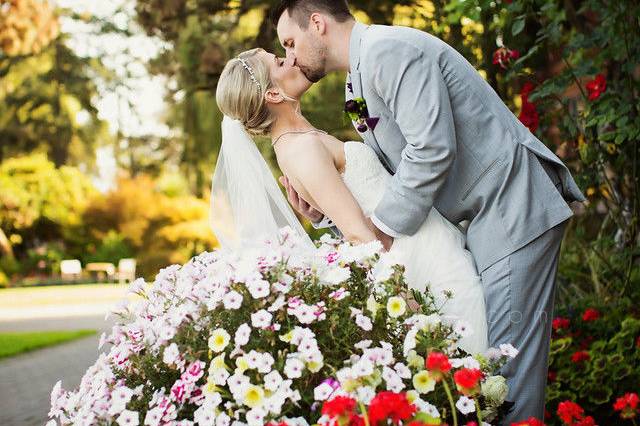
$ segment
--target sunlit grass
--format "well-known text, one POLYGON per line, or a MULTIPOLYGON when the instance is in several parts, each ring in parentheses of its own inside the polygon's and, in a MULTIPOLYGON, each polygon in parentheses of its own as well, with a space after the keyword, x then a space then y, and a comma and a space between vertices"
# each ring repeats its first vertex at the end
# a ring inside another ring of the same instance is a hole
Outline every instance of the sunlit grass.
POLYGON ((0 333, 0 358, 4 358, 30 351, 66 342, 88 336, 96 333, 96 330, 77 330, 73 331, 54 331, 32 332, 10 332, 0 333))

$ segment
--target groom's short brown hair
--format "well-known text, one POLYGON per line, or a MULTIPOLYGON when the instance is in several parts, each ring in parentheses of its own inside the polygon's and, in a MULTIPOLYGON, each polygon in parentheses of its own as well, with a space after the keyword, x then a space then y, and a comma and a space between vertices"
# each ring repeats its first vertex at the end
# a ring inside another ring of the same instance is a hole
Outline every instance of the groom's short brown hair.
POLYGON ((274 25, 277 26, 279 19, 286 10, 294 20, 302 29, 307 30, 309 23, 309 18, 313 13, 320 12, 330 15, 338 22, 344 22, 353 18, 346 0, 282 0, 275 9, 272 15, 274 25))

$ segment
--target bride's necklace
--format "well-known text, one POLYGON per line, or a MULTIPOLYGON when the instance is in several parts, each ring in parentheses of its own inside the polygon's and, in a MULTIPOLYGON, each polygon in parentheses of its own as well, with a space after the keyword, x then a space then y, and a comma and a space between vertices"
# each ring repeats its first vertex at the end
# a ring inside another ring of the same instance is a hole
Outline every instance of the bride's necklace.
POLYGON ((290 134, 305 134, 315 132, 319 132, 325 134, 327 134, 327 132, 319 129, 310 129, 312 130, 302 131, 291 131, 285 132, 281 134, 272 142, 272 146, 274 146, 275 148, 276 143, 284 136, 290 134))

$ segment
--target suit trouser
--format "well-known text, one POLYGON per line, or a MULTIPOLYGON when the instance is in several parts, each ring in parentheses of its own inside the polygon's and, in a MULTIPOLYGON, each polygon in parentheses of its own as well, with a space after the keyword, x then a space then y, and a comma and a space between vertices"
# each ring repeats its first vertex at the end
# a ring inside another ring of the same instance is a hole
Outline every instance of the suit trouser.
MULTIPOLYGON (((532 416, 542 420, 544 412, 545 392, 548 368, 548 361, 556 284, 556 276, 561 242, 566 225, 566 221, 552 228, 522 248, 493 264, 481 272, 482 283, 486 303, 489 337, 489 346, 496 347, 502 343, 510 343, 521 352, 501 369, 501 373, 507 380, 509 388, 507 399, 516 403, 502 424, 509 425, 513 422, 525 420, 532 416)), ((557 190, 561 191, 561 185, 555 174, 548 175, 556 185, 557 190)))

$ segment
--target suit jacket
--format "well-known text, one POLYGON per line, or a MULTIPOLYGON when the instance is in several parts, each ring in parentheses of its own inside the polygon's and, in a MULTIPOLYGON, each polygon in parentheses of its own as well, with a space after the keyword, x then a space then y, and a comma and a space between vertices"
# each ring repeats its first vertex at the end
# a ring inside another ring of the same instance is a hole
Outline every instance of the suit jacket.
POLYGON ((581 201, 585 199, 565 165, 515 117, 493 89, 461 54, 437 37, 411 27, 355 24, 350 41, 350 71, 347 78, 346 98, 365 98, 370 117, 380 117, 377 126, 360 133, 366 144, 373 148, 384 165, 393 176, 373 215, 395 232, 408 235, 414 234, 434 207, 453 224, 468 219, 467 244, 481 271, 496 261, 526 245, 544 232, 572 216, 568 201, 581 201), (562 182, 561 191, 557 190, 543 166, 547 161, 562 182))

